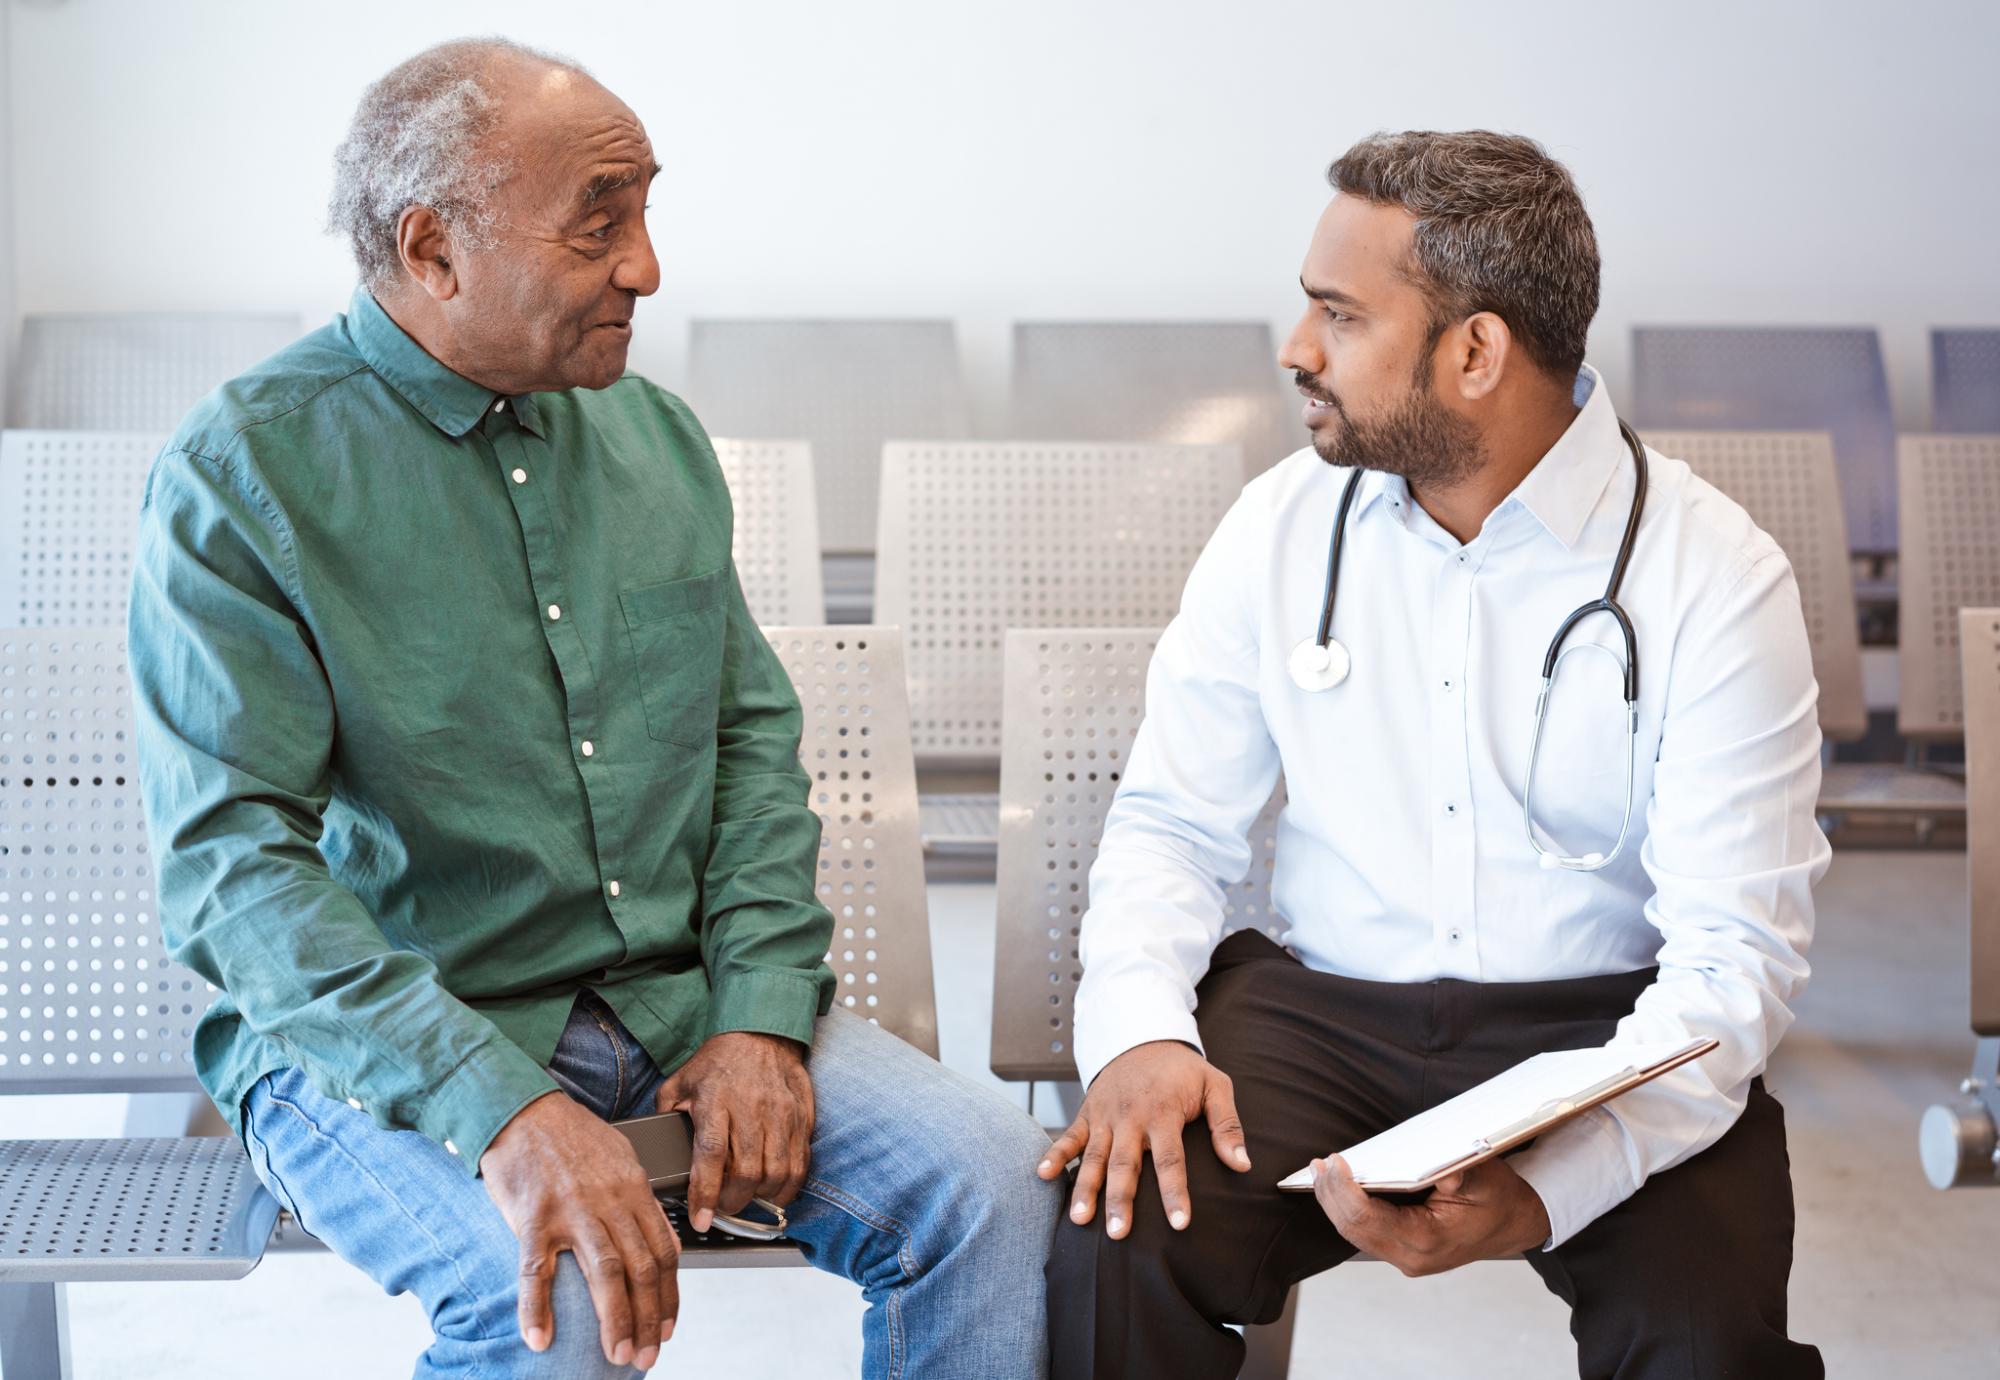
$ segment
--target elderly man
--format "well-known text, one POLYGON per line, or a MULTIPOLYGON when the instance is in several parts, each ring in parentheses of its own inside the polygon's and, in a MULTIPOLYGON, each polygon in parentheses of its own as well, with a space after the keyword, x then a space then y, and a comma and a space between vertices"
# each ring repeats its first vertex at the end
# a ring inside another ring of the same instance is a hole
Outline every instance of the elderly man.
POLYGON ((1584 350, 1600 287, 1595 232, 1569 171, 1529 140, 1500 134, 1415 132, 1366 138, 1338 159, 1300 279, 1305 308, 1279 359, 1295 373, 1313 443, 1247 486, 1198 562, 1149 672, 1145 721, 1105 827, 1084 923, 1074 1049, 1090 1091, 1040 1172, 1081 1160, 1049 1275, 1057 1377, 1233 1376, 1245 1343, 1223 1324, 1276 1319, 1292 1284, 1365 1250, 1416 1275, 1488 1258, 1524 1257, 1570 1309, 1581 1374, 1623 1380, 1817 1380, 1820 1354, 1786 1335, 1793 1210, 1781 1110, 1760 1079, 1808 976, 1814 886, 1830 855, 1813 813, 1819 780, 1816 690, 1798 590, 1783 552, 1735 503, 1625 430, 1584 350), (1687 1042, 1718 1039, 1708 1056, 1408 1201, 1366 1194, 1331 1156, 1546 1050, 1687 1042), (1251 930, 1223 938, 1224 887, 1250 865, 1246 833, 1282 772, 1287 791, 1272 886, 1284 947, 1251 930), (1539 743, 1538 710, 1552 638, 1564 649, 1539 743), (1311 1163, 1315 1197, 1280 1196, 1275 1182, 1311 1163))
POLYGON ((148 482, 130 620, 144 793, 160 860, 160 911, 172 953, 224 990, 196 1033, 197 1069, 267 1185, 303 1225, 391 1292, 416 1291, 436 1332, 419 1375, 592 1377, 651 1367, 675 1327, 677 1241, 615 1119, 676 1108, 691 1113, 697 1146, 688 1206, 698 1228, 760 1196, 790 1205, 790 1235, 811 1262, 863 1284, 868 1376, 1035 1376, 1044 1362, 1039 1286, 1058 1193, 1027 1171, 1048 1140, 1025 1115, 831 1002, 830 918, 812 892, 819 829, 796 758, 801 712, 780 665, 749 617, 731 562, 730 502, 705 433, 679 400, 625 370, 635 303, 661 281, 643 216, 655 155, 635 114, 574 64, 499 41, 445 43, 402 64, 365 93, 339 155, 331 222, 351 239, 364 281, 347 314, 210 396, 175 433, 148 482))

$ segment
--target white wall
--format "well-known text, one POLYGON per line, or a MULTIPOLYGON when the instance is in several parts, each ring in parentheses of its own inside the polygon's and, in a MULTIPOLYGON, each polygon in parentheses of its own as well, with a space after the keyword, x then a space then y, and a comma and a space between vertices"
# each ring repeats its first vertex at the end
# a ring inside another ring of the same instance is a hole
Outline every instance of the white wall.
MULTIPOLYGON (((17 328, 15 300, 14 227, 14 202, 12 168, 12 148, 14 141, 14 85, 11 79, 0 80, 0 417, 5 417, 11 378, 11 363, 17 328)), ((11 6, 0 0, 0 78, 8 77, 11 67, 10 50, 11 6)))
POLYGON ((1917 429, 1928 418, 1927 327, 2000 320, 1990 229, 2000 221, 1992 63, 2000 47, 2000 8, 1988 0, 1630 5, 1133 0, 1012 0, 1004 5, 793 0, 559 7, 522 0, 314 5, 222 0, 36 0, 16 7, 11 68, 21 310, 282 306, 320 318, 343 303, 351 279, 342 248, 320 233, 330 154, 362 84, 430 39, 498 30, 578 56, 641 113, 667 168, 651 213, 668 282, 641 314, 637 364, 672 386, 680 379, 687 317, 700 314, 941 314, 959 320, 986 419, 1001 407, 1008 321, 1019 316, 1264 316, 1289 324, 1299 261, 1333 154, 1375 127, 1488 125, 1537 135, 1578 172, 1601 236, 1607 277, 1593 356, 1620 387, 1632 321, 1876 323, 1884 329, 1901 425, 1917 429))

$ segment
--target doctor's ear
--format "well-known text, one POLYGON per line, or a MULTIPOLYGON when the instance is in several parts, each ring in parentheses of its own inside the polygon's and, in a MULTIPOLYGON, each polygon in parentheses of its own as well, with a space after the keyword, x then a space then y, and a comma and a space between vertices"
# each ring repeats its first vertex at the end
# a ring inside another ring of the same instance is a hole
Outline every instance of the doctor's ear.
POLYGON ((1486 398, 1497 388, 1510 363, 1513 345, 1511 331, 1503 319, 1493 312, 1478 312, 1467 318, 1448 334, 1453 342, 1452 371, 1460 397, 1469 402, 1486 398))

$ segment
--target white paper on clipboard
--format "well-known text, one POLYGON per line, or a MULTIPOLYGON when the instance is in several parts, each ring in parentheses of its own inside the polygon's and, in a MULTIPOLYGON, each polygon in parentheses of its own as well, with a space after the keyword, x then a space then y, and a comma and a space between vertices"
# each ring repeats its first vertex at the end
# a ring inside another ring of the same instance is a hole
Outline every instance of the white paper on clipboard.
MULTIPOLYGON (((1534 1056, 1500 1075, 1340 1153, 1360 1186, 1389 1192, 1426 1186, 1452 1171, 1504 1151, 1587 1109, 1717 1047, 1714 1039, 1685 1042, 1646 1043, 1553 1052, 1534 1056)), ((1311 1191, 1313 1176, 1309 1165, 1279 1182, 1280 1191, 1311 1191)))

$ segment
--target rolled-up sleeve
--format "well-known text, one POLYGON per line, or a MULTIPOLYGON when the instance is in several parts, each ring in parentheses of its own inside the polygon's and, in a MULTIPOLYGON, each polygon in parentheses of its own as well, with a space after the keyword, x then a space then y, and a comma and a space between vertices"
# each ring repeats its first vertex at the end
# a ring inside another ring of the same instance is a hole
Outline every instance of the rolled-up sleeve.
POLYGON ((384 1127, 413 1128, 454 1149, 472 1174, 489 1142, 524 1104, 557 1087, 552 1077, 486 1019, 444 989, 429 958, 391 945, 355 893, 333 880, 321 849, 335 729, 334 698, 301 615, 292 535, 278 507, 237 463, 170 449, 156 463, 143 507, 128 627, 129 664, 135 692, 140 782, 158 867, 160 921, 171 956, 224 990, 249 1027, 286 1053, 328 1094, 355 1099, 384 1127))
POLYGON ((1697 604, 1675 649, 1642 861, 1656 889, 1645 914, 1661 935, 1658 978, 1618 1027, 1611 1045, 1717 1038, 1721 1045, 1712 1053, 1569 1124, 1510 1161, 1542 1198, 1551 1220, 1553 1248, 1632 1195, 1649 1177, 1707 1149, 1734 1125, 1744 1109, 1750 1086, 1793 1021, 1793 1005, 1806 984, 1814 915, 1811 889, 1828 866, 1831 851, 1815 817, 1821 773, 1816 687, 1797 586, 1787 561, 1768 546, 1737 576, 1697 604))
POLYGON ((1075 1001, 1075 1052, 1080 1075, 1087 1085, 1116 1056, 1142 1043, 1172 1038, 1201 1048, 1193 1013, 1196 988, 1225 925, 1227 889, 1250 869, 1249 829, 1276 785, 1280 760, 1258 700, 1258 624, 1239 577, 1250 514, 1241 498, 1223 521, 1189 575, 1178 614, 1161 636, 1147 675, 1146 714, 1103 831, 1080 938, 1083 975, 1075 1001))

